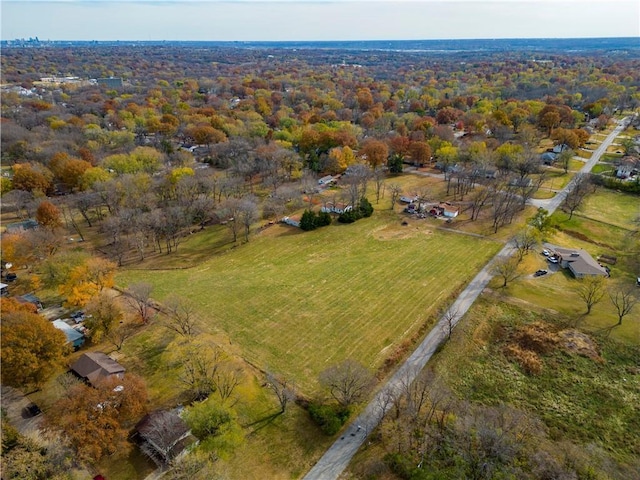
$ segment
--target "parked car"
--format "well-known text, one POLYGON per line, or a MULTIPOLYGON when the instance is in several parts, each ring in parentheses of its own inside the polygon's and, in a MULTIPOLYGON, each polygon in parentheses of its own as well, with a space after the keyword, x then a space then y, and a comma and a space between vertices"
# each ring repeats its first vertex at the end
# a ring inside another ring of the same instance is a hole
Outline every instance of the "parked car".
POLYGON ((7 273, 5 277, 5 280, 8 282, 12 282, 16 280, 17 280, 17 274, 13 273, 7 273))
POLYGON ((34 402, 23 408, 23 418, 31 418, 36 416, 40 414, 41 410, 34 402))
POLYGON ((558 259, 554 257, 548 257, 547 259, 550 263, 557 264, 559 263, 558 259))
POLYGON ((547 270, 539 269, 541 270, 537 270, 534 274, 534 277, 537 277, 542 276, 547 274, 548 272, 547 270))
POLYGON ((550 256, 550 252, 546 249, 544 249, 543 251, 542 249, 542 254, 547 257, 550 256))
POLYGON ((85 320, 86 317, 84 312, 82 311, 76 311, 78 312, 73 312, 70 316, 75 322, 76 323, 80 323, 85 320))

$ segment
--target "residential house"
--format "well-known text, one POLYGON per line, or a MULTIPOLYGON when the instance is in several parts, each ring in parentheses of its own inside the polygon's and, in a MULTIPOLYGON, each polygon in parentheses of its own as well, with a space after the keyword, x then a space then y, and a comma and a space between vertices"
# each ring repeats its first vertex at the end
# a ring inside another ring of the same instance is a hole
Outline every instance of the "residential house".
POLYGON ((177 410, 160 410, 148 414, 136 425, 133 436, 138 442, 142 451, 156 462, 160 466, 166 465, 182 453, 189 445, 197 443, 197 439, 192 435, 189 428, 179 415, 177 410))
POLYGON ((498 171, 497 169, 485 168, 480 168, 473 171, 473 177, 477 178, 479 177, 489 179, 494 179, 498 177, 498 171))
POLYGON ((332 175, 328 175, 319 179, 318 182, 319 185, 328 185, 336 181, 332 175))
POLYGON ((555 255, 558 259, 559 265, 563 268, 569 269, 575 278, 582 278, 590 276, 608 276, 608 271, 595 260, 589 253, 582 249, 574 249, 559 247, 548 245, 548 247, 555 255))
POLYGON ((447 202, 442 202, 437 205, 432 207, 429 212, 431 215, 438 216, 443 216, 447 218, 454 218, 458 216, 459 212, 459 207, 456 207, 447 202))
POLYGON ((290 216, 285 216, 281 221, 286 224, 292 226, 300 228, 300 224, 301 216, 296 216, 288 217, 290 216))
POLYGON ((403 195, 399 198, 402 203, 406 203, 410 204, 417 201, 418 200, 418 196, 416 195, 403 195))
POLYGON ((556 154, 552 152, 546 152, 541 155, 541 160, 544 165, 552 165, 556 162, 557 154, 556 154))
POLYGON ((6 233, 17 233, 21 231, 31 230, 39 227, 38 222, 34 219, 28 219, 23 221, 6 224, 6 233))
POLYGON ((630 156, 625 156, 621 161, 616 168, 616 177, 620 179, 628 179, 640 174, 640 160, 630 156))
POLYGON ((563 151, 570 150, 570 148, 568 145, 564 144, 560 144, 555 146, 554 146, 552 150, 552 153, 559 154, 563 152, 563 151))
POLYGON ((16 300, 21 303, 30 303, 34 305, 38 311, 43 309, 43 305, 40 300, 39 298, 32 294, 27 294, 16 297, 16 300))
POLYGON ((71 344, 74 350, 80 348, 84 344, 85 340, 85 335, 80 331, 72 326, 68 324, 63 320, 58 319, 52 322, 54 327, 60 330, 66 335, 67 343, 71 344))
POLYGON ((105 354, 100 352, 86 352, 74 363, 70 367, 73 372, 93 385, 102 380, 115 377, 120 379, 124 377, 125 368, 105 354))
POLYGON ((96 81, 98 85, 103 85, 111 89, 115 89, 124 87, 123 79, 120 77, 107 77, 105 78, 97 78, 96 81))
POLYGON ((513 178, 509 183, 510 186, 524 188, 528 188, 533 186, 533 180, 530 178, 513 178))
POLYGON ((341 214, 350 211, 353 209, 352 205, 345 203, 340 203, 326 202, 321 208, 321 212, 341 214))

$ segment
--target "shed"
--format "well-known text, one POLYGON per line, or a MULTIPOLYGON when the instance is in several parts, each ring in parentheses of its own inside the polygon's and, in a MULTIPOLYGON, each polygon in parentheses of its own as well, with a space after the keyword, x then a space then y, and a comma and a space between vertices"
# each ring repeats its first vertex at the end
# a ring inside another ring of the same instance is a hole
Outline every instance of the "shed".
POLYGON ((9 294, 8 289, 8 285, 3 283, 0 283, 0 296, 6 296, 9 294))
POLYGON ((88 352, 84 354, 74 363, 70 367, 73 372, 93 385, 102 380, 109 378, 116 377, 121 379, 124 376, 125 368, 105 354, 100 352, 88 352))
POLYGON ((76 349, 83 345, 85 340, 84 334, 74 328, 62 320, 59 319, 52 322, 54 327, 62 331, 65 335, 67 339, 67 343, 69 343, 76 349))

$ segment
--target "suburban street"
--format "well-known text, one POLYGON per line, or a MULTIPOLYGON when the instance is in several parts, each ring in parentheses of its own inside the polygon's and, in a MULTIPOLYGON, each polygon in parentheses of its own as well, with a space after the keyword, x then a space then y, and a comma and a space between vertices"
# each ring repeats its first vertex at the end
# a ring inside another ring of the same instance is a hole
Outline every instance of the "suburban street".
MULTIPOLYGON (((417 375, 425 366, 441 343, 446 340, 449 320, 455 325, 468 310, 492 278, 492 268, 496 261, 511 256, 514 252, 513 242, 508 242, 474 278, 453 303, 446 314, 437 322, 431 331, 410 356, 387 382, 377 393, 364 410, 344 431, 343 435, 335 441, 304 478, 308 480, 327 480, 338 479, 369 434, 380 422, 384 414, 392 405, 390 400, 403 384, 413 381, 417 375)), ((624 118, 593 153, 580 172, 587 173, 594 167, 609 146, 625 127, 628 118, 624 118)), ((530 204, 537 207, 542 207, 552 213, 560 206, 567 194, 574 186, 575 182, 571 181, 551 199, 543 200, 530 200, 530 204)))

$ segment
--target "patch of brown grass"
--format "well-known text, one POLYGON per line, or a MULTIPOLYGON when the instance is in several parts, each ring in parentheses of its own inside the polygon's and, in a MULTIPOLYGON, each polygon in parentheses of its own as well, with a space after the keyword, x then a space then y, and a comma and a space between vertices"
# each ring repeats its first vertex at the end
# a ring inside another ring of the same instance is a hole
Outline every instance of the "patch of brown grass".
POLYGON ((535 322, 520 327, 515 333, 512 338, 512 342, 516 344, 523 349, 529 350, 538 354, 546 354, 553 350, 559 341, 559 336, 551 330, 551 325, 543 322, 535 322))
POLYGON ((542 362, 538 354, 530 350, 521 348, 518 344, 508 344, 503 350, 504 353, 509 359, 518 363, 525 372, 530 375, 537 375, 541 373, 542 369, 542 362))
POLYGON ((558 336, 562 344, 566 351, 590 358, 599 362, 604 362, 604 359, 600 355, 597 343, 592 338, 585 334, 576 330, 570 329, 559 332, 558 336))

